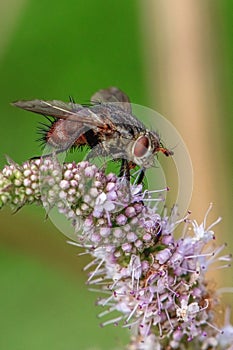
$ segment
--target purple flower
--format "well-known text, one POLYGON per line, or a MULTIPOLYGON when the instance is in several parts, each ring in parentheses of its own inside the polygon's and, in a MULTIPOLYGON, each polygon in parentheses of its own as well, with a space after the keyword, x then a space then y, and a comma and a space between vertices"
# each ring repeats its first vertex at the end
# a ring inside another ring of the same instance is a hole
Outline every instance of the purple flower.
POLYGON ((206 224, 211 205, 206 214, 202 224, 190 219, 190 213, 184 218, 178 218, 176 208, 169 214, 165 211, 161 217, 157 211, 157 207, 150 204, 150 191, 142 192, 142 185, 130 186, 113 174, 106 175, 95 166, 88 162, 60 164, 53 158, 28 161, 20 166, 11 161, 0 173, 0 208, 8 204, 16 210, 27 204, 35 203, 43 205, 49 214, 49 210, 54 207, 71 222, 77 241, 69 243, 82 247, 94 259, 85 267, 88 272, 88 284, 98 286, 105 296, 98 300, 98 305, 105 307, 98 317, 109 319, 102 322, 102 326, 110 324, 120 325, 131 330, 132 336, 128 349, 159 350, 177 349, 232 350, 233 328, 229 321, 229 309, 227 309, 225 323, 222 328, 218 328, 215 309, 220 306, 220 292, 213 290, 206 278, 206 273, 212 264, 215 268, 228 267, 231 260, 230 254, 222 255, 225 245, 217 247, 213 227, 221 221, 220 217, 211 225, 206 224), (179 239, 175 238, 174 231, 179 223, 178 230, 181 229, 179 239))

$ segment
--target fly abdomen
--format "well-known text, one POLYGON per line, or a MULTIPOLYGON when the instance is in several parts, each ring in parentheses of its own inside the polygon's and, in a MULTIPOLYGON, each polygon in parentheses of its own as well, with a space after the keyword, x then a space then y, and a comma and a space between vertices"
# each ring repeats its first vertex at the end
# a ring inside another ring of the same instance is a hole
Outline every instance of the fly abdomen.
POLYGON ((100 142, 99 137, 97 133, 92 130, 94 129, 88 129, 90 130, 86 131, 84 135, 86 139, 87 145, 88 145, 92 148, 94 147, 100 142))

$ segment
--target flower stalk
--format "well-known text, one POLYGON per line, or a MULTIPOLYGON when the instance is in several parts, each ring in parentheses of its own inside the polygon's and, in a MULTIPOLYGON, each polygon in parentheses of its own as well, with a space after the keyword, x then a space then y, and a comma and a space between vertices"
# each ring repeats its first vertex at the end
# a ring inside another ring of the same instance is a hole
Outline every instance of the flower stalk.
POLYGON ((201 225, 190 218, 190 213, 184 218, 179 218, 176 206, 169 215, 165 210, 162 216, 158 213, 157 202, 152 200, 150 191, 142 192, 142 185, 131 185, 114 174, 107 174, 88 162, 60 164, 54 157, 27 161, 20 166, 10 160, 0 173, 0 208, 9 205, 15 210, 32 203, 43 205, 48 213, 54 207, 69 220, 73 228, 75 241, 69 243, 83 248, 94 259, 85 268, 88 273, 87 284, 94 290, 101 290, 104 296, 98 299, 98 304, 104 307, 98 317, 103 318, 102 325, 115 324, 131 330, 131 340, 127 350, 168 350, 173 349, 232 350, 233 328, 230 324, 228 310, 225 325, 219 325, 221 298, 219 293, 212 289, 206 274, 210 268, 224 268, 230 265, 231 258, 230 254, 222 255, 225 245, 217 246, 213 227, 220 222, 221 217, 208 226, 207 218, 211 205, 201 225), (176 228, 179 234, 176 239, 174 233, 176 228), (224 332, 227 332, 228 338, 224 337, 224 332), (116 310, 119 316, 114 316, 116 310))

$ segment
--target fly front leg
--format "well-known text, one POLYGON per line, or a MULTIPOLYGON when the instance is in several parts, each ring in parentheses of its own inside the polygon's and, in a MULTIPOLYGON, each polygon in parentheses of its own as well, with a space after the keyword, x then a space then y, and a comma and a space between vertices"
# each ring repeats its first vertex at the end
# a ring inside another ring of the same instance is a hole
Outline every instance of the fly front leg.
POLYGON ((142 183, 143 180, 145 175, 145 168, 141 168, 140 171, 139 175, 136 182, 137 185, 142 183))
POLYGON ((130 168, 128 160, 124 159, 121 159, 121 165, 120 172, 119 176, 121 177, 125 177, 128 182, 130 182, 130 168))
POLYGON ((121 166, 119 176, 121 178, 124 180, 126 186, 125 187, 125 197, 128 198, 128 202, 131 203, 132 201, 132 196, 130 182, 130 166, 129 162, 125 159, 120 159, 121 161, 121 166))

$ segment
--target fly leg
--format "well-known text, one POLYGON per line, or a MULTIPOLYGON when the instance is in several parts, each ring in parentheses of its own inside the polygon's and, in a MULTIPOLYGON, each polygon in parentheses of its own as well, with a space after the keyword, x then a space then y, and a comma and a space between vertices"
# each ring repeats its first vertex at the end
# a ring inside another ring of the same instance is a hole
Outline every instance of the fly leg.
POLYGON ((125 177, 128 182, 130 183, 130 169, 129 162, 125 159, 121 159, 121 165, 120 172, 119 176, 121 177, 125 177))
POLYGON ((125 189, 126 193, 129 203, 131 203, 132 199, 131 189, 130 184, 130 166, 129 162, 125 159, 121 159, 121 166, 120 170, 119 177, 124 178, 122 179, 126 180, 126 187, 125 189))
POLYGON ((136 182, 137 185, 142 183, 143 180, 145 175, 145 168, 142 168, 140 171, 139 175, 136 182))

